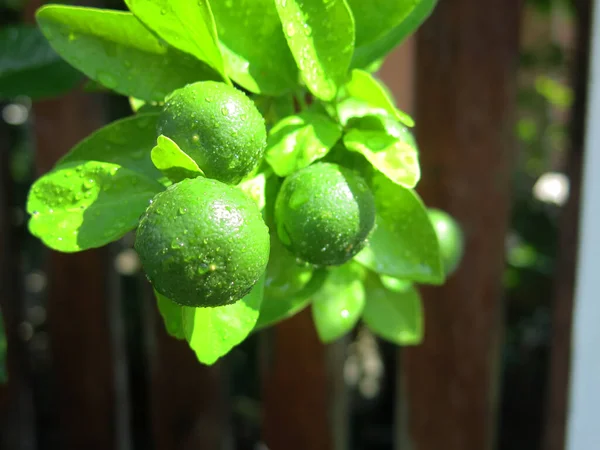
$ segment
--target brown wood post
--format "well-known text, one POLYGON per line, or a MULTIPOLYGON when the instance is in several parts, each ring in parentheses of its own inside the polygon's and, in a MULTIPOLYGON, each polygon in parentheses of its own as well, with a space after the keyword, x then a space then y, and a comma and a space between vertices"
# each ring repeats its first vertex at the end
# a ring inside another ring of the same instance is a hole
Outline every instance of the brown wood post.
MULTIPOLYGON (((47 264, 48 281, 47 302, 48 329, 56 391, 56 412, 59 418, 64 449, 115 449, 114 422, 114 391, 110 333, 108 319, 107 275, 108 265, 106 250, 102 249, 73 254, 50 253, 47 264)), ((101 104, 92 96, 79 93, 73 93, 59 99, 40 102, 33 106, 34 111, 37 167, 40 174, 47 172, 59 157, 65 154, 73 145, 93 131, 103 125, 101 104)))
POLYGON ((590 0, 578 0, 575 4, 577 11, 577 32, 575 62, 572 72, 572 78, 575 94, 570 127, 571 142, 567 160, 566 172, 570 181, 569 198, 563 210, 560 225, 559 250, 556 271, 552 324, 552 337, 545 425, 542 449, 547 450, 565 450, 566 422, 568 414, 569 381, 571 354, 573 306, 579 239, 580 199, 587 102, 589 58, 590 49, 592 5, 590 0))
POLYGON ((326 347, 319 342, 312 320, 311 311, 306 310, 274 327, 273 351, 269 367, 265 376, 263 388, 264 404, 264 414, 263 435, 269 450, 332 450, 334 446, 332 434, 332 423, 330 419, 330 393, 328 372, 326 362, 326 347))
POLYGON ((466 254, 460 270, 441 288, 422 288, 425 310, 426 335, 422 346, 405 350, 403 362, 406 374, 410 436, 414 450, 483 450, 492 448, 494 439, 502 308, 501 303, 505 237, 509 218, 511 173, 515 147, 513 134, 516 93, 516 67, 518 52, 519 0, 447 0, 439 2, 434 13, 417 34, 415 95, 416 105, 417 140, 420 146, 423 177, 418 189, 427 204, 449 211, 462 225, 466 234, 466 254))
POLYGON ((153 330, 156 338, 152 361, 151 393, 152 415, 151 413, 153 442, 155 450, 220 450, 224 448, 226 419, 225 402, 222 385, 220 363, 210 367, 200 364, 186 342, 168 336, 156 307, 152 293, 148 287, 147 301, 151 303, 150 311, 153 318, 153 330))

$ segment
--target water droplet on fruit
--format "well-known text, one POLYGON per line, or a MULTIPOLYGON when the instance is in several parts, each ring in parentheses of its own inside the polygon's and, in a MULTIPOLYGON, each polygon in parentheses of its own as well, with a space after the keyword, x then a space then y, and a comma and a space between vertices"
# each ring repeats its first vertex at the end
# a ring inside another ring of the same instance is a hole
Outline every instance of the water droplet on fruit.
POLYGON ((167 14, 167 10, 163 8, 164 9, 161 9, 160 13, 162 14, 160 15, 165 15, 167 14))
POLYGON ((93 188, 95 184, 95 180, 93 179, 85 179, 83 182, 83 189, 87 191, 93 188))
POLYGON ((179 215, 183 215, 187 213, 187 208, 183 207, 180 207, 178 211, 179 213, 179 215))
POLYGON ((194 142, 198 142, 199 140, 199 135, 195 134, 192 137, 192 141, 194 142))

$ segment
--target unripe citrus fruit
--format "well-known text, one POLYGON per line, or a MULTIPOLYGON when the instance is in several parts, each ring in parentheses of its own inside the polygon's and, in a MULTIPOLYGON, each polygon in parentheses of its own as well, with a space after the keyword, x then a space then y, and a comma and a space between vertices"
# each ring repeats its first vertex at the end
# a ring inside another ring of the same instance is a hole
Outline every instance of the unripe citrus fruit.
POLYGON ((441 210, 432 208, 428 210, 429 217, 433 225, 438 239, 442 261, 446 274, 449 275, 455 271, 462 258, 464 250, 464 239, 462 231, 457 222, 447 213, 441 210))
POLYGON ((200 177, 185 180, 156 195, 140 220, 135 243, 144 270, 153 286, 158 292, 181 305, 201 307, 218 306, 235 302, 245 296, 264 272, 269 258, 269 233, 256 204, 238 189, 215 180, 200 177))
POLYGON ((242 92, 224 83, 212 81, 201 81, 186 86, 175 91, 166 102, 158 120, 157 129, 158 135, 163 134, 171 139, 198 164, 208 178, 213 178, 229 184, 236 184, 252 171, 262 158, 266 145, 266 132, 264 120, 252 101, 242 92))
POLYGON ((276 200, 275 209, 275 218, 278 235, 284 245, 295 255, 305 261, 318 265, 339 265, 349 260, 363 248, 374 225, 375 217, 375 205, 373 196, 366 182, 354 172, 335 164, 320 162, 295 172, 284 180, 276 200))

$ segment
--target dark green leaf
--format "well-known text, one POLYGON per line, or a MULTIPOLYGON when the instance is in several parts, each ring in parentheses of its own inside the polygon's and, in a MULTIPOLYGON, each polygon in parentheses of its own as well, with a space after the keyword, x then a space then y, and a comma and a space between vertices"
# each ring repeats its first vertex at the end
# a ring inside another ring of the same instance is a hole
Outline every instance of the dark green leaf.
POLYGON ((340 86, 345 82, 354 47, 354 21, 349 8, 344 0, 276 0, 277 9, 282 23, 285 36, 307 86, 316 97, 326 101, 334 99, 340 86))
POLYGON ((399 345, 412 345, 419 344, 423 337, 423 316, 422 305, 419 293, 413 286, 408 285, 402 290, 391 291, 386 289, 375 275, 371 275, 365 284, 366 292, 366 303, 363 314, 363 319, 370 331, 383 339, 399 345))
POLYGON ((302 310, 310 304, 312 297, 322 286, 326 278, 327 272, 323 269, 315 271, 309 282, 301 289, 295 293, 291 293, 287 296, 265 296, 258 320, 255 329, 261 329, 270 326, 294 315, 302 310))
POLYGON ((278 176, 286 176, 300 169, 325 156, 341 136, 341 127, 325 115, 309 111, 305 111, 299 115, 289 116, 277 123, 270 131, 267 143, 266 159, 278 176))
POLYGON ((185 336, 183 324, 183 307, 173 302, 155 290, 154 293, 157 300, 157 304, 168 334, 180 340, 184 340, 185 336))
POLYGON ((425 208, 422 202, 415 192, 395 184, 382 174, 376 173, 373 179, 373 192, 375 196, 377 212, 376 221, 376 227, 369 240, 368 246, 355 257, 356 260, 377 273, 408 280, 425 283, 440 284, 444 282, 444 274, 436 235, 425 208))
MULTIPOLYGON (((375 41, 365 45, 357 46, 353 56, 351 67, 360 68, 366 68, 376 61, 384 57, 417 29, 429 16, 437 3, 437 0, 412 0, 413 9, 401 22, 388 32, 375 41)), ((361 0, 353 0, 358 3, 361 0)))
POLYGON ((84 79, 82 74, 68 65, 51 47, 38 28, 27 26, 4 27, 0 32, 0 98, 8 98, 20 95, 27 96, 36 99, 51 97, 62 94, 72 89, 84 79))
POLYGON ((0 309, 0 383, 6 383, 8 380, 8 374, 6 362, 7 358, 7 342, 2 312, 0 309))
POLYGON ((157 140, 157 145, 151 150, 151 159, 156 168, 160 170, 171 182, 176 183, 188 178, 195 178, 199 176, 204 176, 203 172, 192 158, 180 149, 176 143, 164 135, 160 135, 157 140))
POLYGON ((414 121, 410 116, 396 108, 393 101, 379 81, 374 78, 370 73, 355 68, 351 73, 350 81, 346 85, 346 89, 351 96, 355 98, 366 102, 370 105, 374 107, 383 109, 389 113, 403 124, 409 127, 414 127, 414 121))
POLYGON ((36 17, 42 31, 54 49, 69 63, 106 87, 124 95, 131 96, 144 100, 162 101, 168 93, 189 83, 203 79, 220 80, 220 76, 208 66, 192 56, 166 45, 141 24, 136 17, 129 13, 116 11, 57 5, 47 5, 38 10, 36 17))
POLYGON ((251 92, 269 95, 280 95, 296 86, 298 79, 297 68, 282 31, 281 26, 273 0, 221 0, 211 2, 227 72, 234 81, 251 92))
POLYGON ((253 330, 258 318, 263 295, 264 281, 264 276, 256 284, 252 290, 247 296, 235 303, 225 306, 210 308, 199 308, 183 307, 183 322, 186 339, 200 362, 210 365, 226 354, 234 347, 241 343, 253 330))
POLYGON ((28 225, 32 234, 38 237, 50 248, 64 252, 74 252, 101 246, 118 239, 137 225, 140 216, 148 205, 151 198, 164 188, 161 184, 138 173, 116 164, 94 161, 77 161, 63 164, 36 181, 30 190, 27 206, 27 212, 32 215, 28 225))
POLYGON ((395 0, 347 0, 354 17, 356 26, 356 47, 370 43, 383 36, 404 20, 414 9, 421 0, 405 0, 401 1, 395 0))
POLYGON ((344 137, 344 143, 347 149, 360 153, 377 169, 395 183, 408 188, 415 187, 420 178, 420 169, 417 149, 397 138, 389 135, 386 131, 366 131, 355 129, 348 132, 344 137))
POLYGON ((324 284, 320 290, 313 295, 312 314, 317 332, 321 341, 327 343, 334 341, 352 330, 360 318, 365 304, 365 292, 362 279, 365 270, 356 264, 350 263, 337 267, 331 268, 324 284))
POLYGON ((116 121, 96 131, 80 142, 56 164, 58 165, 69 164, 76 161, 86 161, 90 160, 115 164, 153 180, 163 182, 164 178, 160 171, 155 168, 151 160, 151 151, 156 141, 156 123, 158 115, 154 113, 140 114, 116 121))
POLYGON ((124 0, 127 5, 137 18, 173 47, 192 55, 210 66, 222 76, 224 80, 229 81, 225 74, 223 59, 219 48, 216 27, 210 5, 208 0, 124 0))

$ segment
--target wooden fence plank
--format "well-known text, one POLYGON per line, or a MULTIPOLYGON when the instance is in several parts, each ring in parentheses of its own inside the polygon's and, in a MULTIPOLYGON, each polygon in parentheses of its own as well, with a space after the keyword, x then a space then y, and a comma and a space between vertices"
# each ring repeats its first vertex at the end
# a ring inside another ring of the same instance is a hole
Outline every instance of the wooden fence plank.
POLYGON ((466 235, 466 255, 460 269, 442 288, 422 288, 426 318, 426 336, 422 346, 405 350, 410 437, 416 450, 483 450, 492 448, 494 434, 500 338, 502 278, 504 263, 504 245, 510 206, 510 176, 514 157, 513 120, 516 95, 516 66, 518 51, 519 2, 515 0, 451 0, 439 2, 433 15, 417 33, 416 111, 417 139, 420 145, 423 177, 418 189, 427 204, 447 210, 463 225, 466 235))
POLYGON ((311 310, 306 310, 274 327, 273 350, 269 367, 266 372, 263 386, 264 414, 263 435, 269 450, 332 450, 334 446, 330 416, 330 396, 328 371, 326 360, 326 348, 319 342, 312 320, 311 310))
POLYGON ((151 308, 154 316, 154 330, 156 334, 155 350, 152 363, 151 391, 152 411, 152 426, 154 441, 154 448, 158 450, 222 450, 226 441, 226 414, 221 376, 220 363, 210 367, 200 364, 186 343, 170 337, 166 332, 150 292, 146 300, 152 304, 151 308))
MULTIPOLYGON (((48 279, 47 306, 48 327, 56 392, 55 398, 63 449, 115 449, 114 422, 114 393, 111 342, 108 319, 107 284, 107 252, 103 249, 73 254, 51 252, 47 266, 48 279)), ((56 160, 67 152, 73 145, 103 124, 101 103, 94 97, 79 93, 73 93, 59 99, 40 102, 34 105, 35 133, 37 148, 36 160, 39 173, 44 173, 50 169, 56 160)))
POLYGON ((571 140, 566 169, 570 182, 569 198, 563 210, 560 225, 559 252, 557 261, 552 323, 552 337, 546 412, 543 446, 543 450, 564 450, 566 443, 566 423, 568 412, 569 379, 571 355, 571 338, 575 281, 578 253, 579 219, 581 184, 585 131, 585 116, 587 108, 588 76, 590 46, 592 6, 590 0, 577 0, 575 4, 577 12, 577 39, 575 61, 572 72, 572 77, 575 95, 571 118, 570 131, 571 140))

